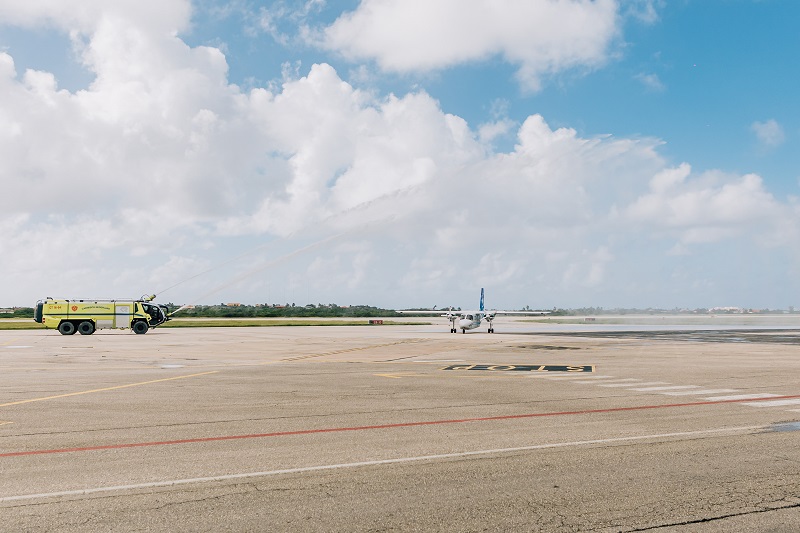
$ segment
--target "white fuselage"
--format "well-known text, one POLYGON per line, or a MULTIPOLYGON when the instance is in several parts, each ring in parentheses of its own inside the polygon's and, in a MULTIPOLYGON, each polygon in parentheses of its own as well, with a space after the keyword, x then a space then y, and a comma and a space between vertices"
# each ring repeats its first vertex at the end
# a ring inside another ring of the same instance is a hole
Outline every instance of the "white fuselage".
POLYGON ((480 327, 481 321, 484 317, 484 313, 479 311, 470 311, 462 314, 458 322, 458 328, 462 330, 471 330, 480 327))

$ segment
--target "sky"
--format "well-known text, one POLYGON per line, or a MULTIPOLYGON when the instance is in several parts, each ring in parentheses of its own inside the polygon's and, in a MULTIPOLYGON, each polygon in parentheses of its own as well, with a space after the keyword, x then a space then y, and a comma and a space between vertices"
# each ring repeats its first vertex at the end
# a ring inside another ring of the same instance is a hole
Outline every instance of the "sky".
POLYGON ((717 306, 784 309, 800 304, 800 109, 798 104, 800 3, 784 0, 323 0, 0 0, 0 306, 31 306, 40 298, 124 298, 156 293, 159 301, 186 304, 246 303, 372 305, 388 308, 477 305, 481 286, 489 308, 705 308, 717 306))

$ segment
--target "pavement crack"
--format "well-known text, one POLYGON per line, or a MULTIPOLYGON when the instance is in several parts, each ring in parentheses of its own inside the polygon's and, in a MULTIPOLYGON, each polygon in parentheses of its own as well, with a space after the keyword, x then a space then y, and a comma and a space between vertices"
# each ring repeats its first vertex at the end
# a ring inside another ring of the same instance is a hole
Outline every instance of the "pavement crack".
POLYGON ((787 509, 800 508, 800 503, 793 503, 779 506, 738 513, 734 513, 713 517, 662 524, 640 528, 626 530, 631 533, 636 532, 658 530, 658 529, 692 525, 693 524, 708 523, 738 517, 758 514, 787 509))

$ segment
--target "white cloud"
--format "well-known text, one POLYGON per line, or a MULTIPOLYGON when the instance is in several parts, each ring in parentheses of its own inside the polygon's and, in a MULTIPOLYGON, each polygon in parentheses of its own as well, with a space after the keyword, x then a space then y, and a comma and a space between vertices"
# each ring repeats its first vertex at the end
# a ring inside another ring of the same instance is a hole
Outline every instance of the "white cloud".
POLYGON ((658 10, 665 6, 665 0, 625 0, 622 5, 624 6, 624 13, 646 24, 654 24, 659 18, 658 10))
POLYGON ((0 18, 4 23, 28 27, 50 26, 64 30, 68 33, 73 31, 89 34, 97 30, 99 25, 113 21, 124 21, 140 29, 146 28, 153 34, 174 34, 188 26, 191 7, 190 0, 117 0, 110 2, 103 0, 4 0, 0 5, 0 18))
MULTIPOLYGON (((789 215, 787 207, 781 204, 765 189, 761 178, 753 174, 741 176, 727 176, 712 172, 690 180, 691 169, 689 165, 684 164, 677 168, 665 170, 654 176, 650 184, 650 192, 641 196, 626 208, 625 215, 630 220, 650 225, 652 229, 678 235, 681 243, 698 243, 715 242, 745 233, 755 236, 761 231, 767 231, 777 226, 789 215)), ((673 253, 685 253, 685 247, 681 246, 673 249, 673 253)))
POLYGON ((3 305, 27 304, 43 296, 133 296, 166 288, 216 263, 227 265, 181 286, 164 297, 183 303, 204 295, 214 300, 257 302, 272 298, 394 305, 434 304, 439 297, 465 294, 479 286, 494 287, 491 305, 570 305, 607 294, 646 298, 637 287, 646 286, 647 271, 637 265, 700 250, 703 243, 732 241, 745 247, 769 233, 772 245, 792 246, 800 211, 775 199, 756 175, 692 174, 688 164, 672 168, 657 153, 660 140, 583 136, 569 128, 552 129, 541 115, 531 115, 520 125, 509 123, 500 110, 495 122, 474 131, 462 118, 449 114, 424 90, 402 95, 376 95, 356 90, 329 65, 317 64, 305 72, 289 72, 281 85, 245 91, 227 81, 227 60, 217 48, 190 47, 169 30, 189 23, 185 2, 160 2, 170 23, 143 24, 138 2, 122 2, 104 11, 105 2, 67 3, 74 12, 57 21, 50 12, 62 12, 56 3, 28 2, 0 7, 8 19, 32 25, 45 22, 84 32, 82 58, 97 78, 85 91, 61 91, 50 72, 17 72, 10 54, 0 53, 0 257, 0 278, 15 281, 3 288, 3 305), (488 143, 501 134, 516 135, 516 145, 508 152, 495 152, 488 143), (642 233, 659 244, 657 253, 643 245, 642 233), (258 246, 257 253, 230 260, 258 246))
POLYGON ((751 125, 751 129, 754 133, 761 146, 765 148, 773 148, 779 146, 785 142, 785 134, 781 125, 775 119, 770 119, 764 122, 755 122, 751 125))
POLYGON ((653 74, 639 73, 635 77, 644 87, 651 91, 656 92, 663 92, 666 88, 662 81, 660 79, 657 74, 653 74))
POLYGON ((518 67, 517 75, 523 87, 538 91, 543 76, 574 68, 596 68, 607 60, 610 45, 618 32, 618 8, 616 0, 477 0, 467 4, 458 0, 363 0, 354 11, 343 15, 315 37, 325 47, 340 52, 352 60, 375 60, 384 70, 399 72, 428 71, 499 56, 518 67))

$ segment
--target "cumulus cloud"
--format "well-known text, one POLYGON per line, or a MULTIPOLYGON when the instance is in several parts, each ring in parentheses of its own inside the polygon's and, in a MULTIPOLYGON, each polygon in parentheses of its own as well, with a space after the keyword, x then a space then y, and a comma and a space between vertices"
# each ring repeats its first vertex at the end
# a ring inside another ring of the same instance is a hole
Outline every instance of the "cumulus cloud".
MULTIPOLYGON (((226 289, 224 300, 295 300, 294 290, 323 302, 419 305, 416 294, 439 295, 498 284, 492 305, 568 305, 603 290, 641 298, 641 271, 624 267, 667 257, 669 252, 735 237, 746 243, 783 219, 779 234, 787 243, 800 214, 773 197, 757 175, 693 174, 689 165, 671 166, 658 154, 659 140, 580 136, 573 128, 552 128, 541 114, 530 115, 522 124, 509 123, 500 111, 495 122, 473 129, 422 90, 401 95, 365 93, 345 82, 331 65, 319 64, 287 74, 282 83, 246 91, 228 82, 226 57, 216 48, 187 46, 173 30, 189 23, 187 2, 158 2, 166 20, 154 25, 142 23, 146 2, 60 2, 3 3, 0 14, 19 24, 52 24, 81 34, 82 59, 97 78, 85 91, 62 91, 51 72, 17 71, 11 54, 0 53, 0 235, 0 277, 15 283, 4 288, 4 305, 27 304, 42 296, 131 296, 168 287, 216 263, 226 265, 167 294, 172 300, 187 303, 217 285, 226 289), (494 151, 490 142, 499 135, 515 136, 516 144, 507 152, 494 151), (659 252, 641 247, 641 232, 663 244, 659 252)), ((610 2, 551 2, 547 10, 609 9, 610 2)), ((403 9, 388 2, 366 2, 362 9, 403 9)), ((547 65, 566 64, 559 53, 547 65)))
POLYGON ((147 30, 154 35, 161 34, 173 34, 188 27, 191 8, 190 0, 117 0, 113 2, 102 0, 4 0, 0 5, 0 19, 6 24, 12 24, 25 27, 35 27, 48 26, 72 32, 91 34, 101 25, 110 21, 125 21, 141 31, 147 30))
POLYGON ((479 0, 466 4, 458 0, 363 0, 354 11, 343 15, 314 37, 323 47, 338 51, 352 60, 374 60, 385 70, 394 72, 429 71, 497 56, 519 67, 517 75, 523 86, 531 90, 538 90, 543 76, 574 68, 596 68, 607 60, 610 45, 618 32, 618 6, 616 0, 479 0))
MULTIPOLYGON (((665 169, 654 176, 650 183, 650 192, 641 196, 626 209, 626 214, 631 220, 652 225, 655 229, 676 233, 682 243, 714 242, 746 232, 753 233, 755 229, 763 231, 777 224, 788 215, 786 207, 780 204, 764 187, 762 179, 754 173, 742 176, 727 176, 712 172, 690 179, 691 168, 687 163, 675 168, 665 169)), ((686 250, 681 247, 675 249, 686 250)))
POLYGON ((751 125, 751 129, 755 135, 760 145, 765 148, 773 148, 781 145, 785 140, 785 134, 781 125, 775 119, 770 119, 764 122, 755 122, 751 125))

